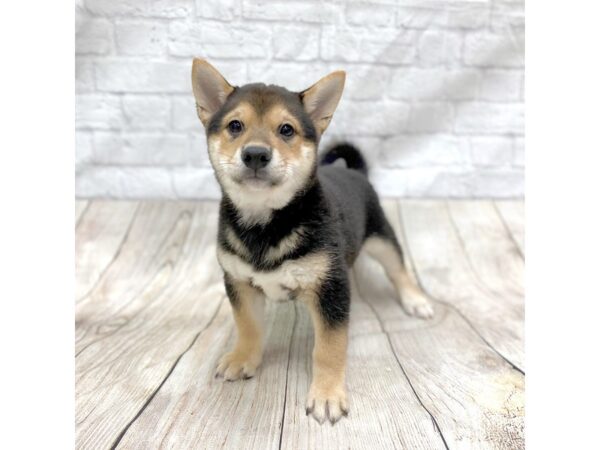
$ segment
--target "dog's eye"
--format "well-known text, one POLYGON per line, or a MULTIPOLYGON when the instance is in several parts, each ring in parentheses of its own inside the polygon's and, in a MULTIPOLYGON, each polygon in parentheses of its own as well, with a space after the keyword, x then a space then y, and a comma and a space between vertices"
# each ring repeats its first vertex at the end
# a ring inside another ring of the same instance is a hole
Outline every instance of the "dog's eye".
POLYGON ((287 122, 280 127, 279 132, 282 136, 289 137, 293 136, 295 132, 294 128, 289 124, 287 122))
POLYGON ((240 133, 243 129, 243 124, 238 120, 233 120, 228 124, 228 128, 231 134, 236 135, 240 133))

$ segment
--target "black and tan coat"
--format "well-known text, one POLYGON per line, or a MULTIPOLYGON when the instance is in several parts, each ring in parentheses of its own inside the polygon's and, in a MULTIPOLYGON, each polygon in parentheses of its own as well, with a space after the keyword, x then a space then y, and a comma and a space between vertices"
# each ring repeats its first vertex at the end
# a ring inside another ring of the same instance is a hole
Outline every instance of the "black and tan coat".
POLYGON ((314 324, 313 379, 306 404, 307 412, 321 423, 328 418, 333 423, 348 412, 345 388, 345 374, 350 296, 349 270, 361 248, 380 261, 397 290, 407 312, 425 318, 431 317, 433 311, 428 301, 406 272, 399 244, 381 209, 376 193, 367 179, 367 168, 359 151, 349 144, 339 145, 326 152, 320 166, 317 154, 318 144, 333 115, 343 91, 345 76, 344 72, 334 72, 303 92, 291 92, 281 87, 256 84, 233 88, 207 61, 194 59, 192 79, 198 115, 206 128, 209 156, 223 193, 220 210, 217 258, 224 271, 225 287, 231 303, 238 332, 235 348, 221 359, 216 372, 228 380, 252 377, 261 363, 264 342, 263 315, 265 300, 296 300, 306 305, 314 324), (348 168, 327 165, 338 158, 346 160, 348 168))

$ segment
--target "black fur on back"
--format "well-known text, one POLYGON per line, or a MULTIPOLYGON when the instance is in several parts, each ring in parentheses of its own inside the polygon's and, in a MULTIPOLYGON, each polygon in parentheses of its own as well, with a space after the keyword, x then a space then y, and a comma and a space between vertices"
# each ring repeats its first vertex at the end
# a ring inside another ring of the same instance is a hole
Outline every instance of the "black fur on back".
POLYGON ((320 165, 328 165, 332 164, 337 160, 341 158, 344 159, 348 168, 356 170, 366 176, 368 175, 368 167, 366 162, 359 149, 349 143, 340 143, 331 147, 322 154, 320 161, 320 165))

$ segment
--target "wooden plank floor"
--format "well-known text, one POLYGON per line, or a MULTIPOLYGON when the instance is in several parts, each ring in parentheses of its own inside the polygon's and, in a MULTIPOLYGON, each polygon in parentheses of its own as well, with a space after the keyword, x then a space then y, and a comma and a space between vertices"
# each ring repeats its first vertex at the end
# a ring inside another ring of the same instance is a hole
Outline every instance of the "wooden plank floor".
POLYGON ((319 425, 304 415, 304 401, 310 384, 313 335, 307 311, 295 302, 270 304, 267 309, 267 343, 263 365, 254 379, 228 383, 214 377, 217 360, 233 344, 235 329, 215 254, 217 204, 213 202, 148 202, 76 201, 76 427, 77 449, 135 448, 330 449, 346 448, 449 449, 524 449, 524 369, 523 324, 524 222, 522 201, 384 201, 385 212, 406 248, 407 259, 419 283, 433 299, 437 316, 428 322, 406 316, 381 268, 366 256, 360 256, 352 273, 353 291, 347 376, 350 416, 334 425, 319 425))

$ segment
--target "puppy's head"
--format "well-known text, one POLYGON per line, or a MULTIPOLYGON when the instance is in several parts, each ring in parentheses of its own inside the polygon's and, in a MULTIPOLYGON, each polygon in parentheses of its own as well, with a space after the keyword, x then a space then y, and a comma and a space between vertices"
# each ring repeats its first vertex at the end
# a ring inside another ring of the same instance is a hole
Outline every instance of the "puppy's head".
POLYGON ((206 128, 209 156, 219 182, 224 190, 238 206, 257 204, 273 209, 281 208, 303 187, 314 174, 317 162, 317 146, 320 138, 330 122, 343 90, 345 78, 345 72, 333 72, 302 92, 292 92, 278 86, 259 84, 250 84, 240 87, 231 86, 218 71, 204 60, 194 58, 192 72, 192 82, 198 116, 206 128))

